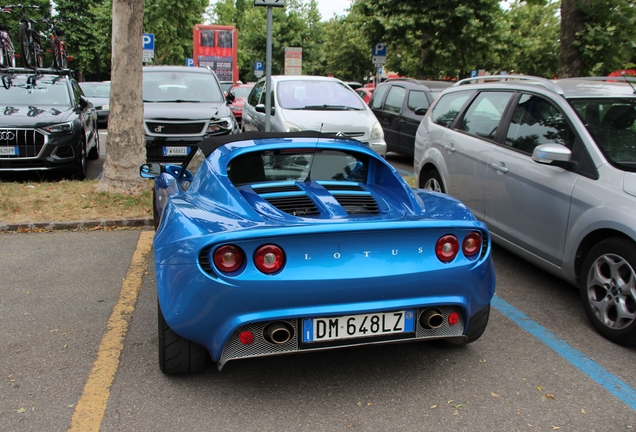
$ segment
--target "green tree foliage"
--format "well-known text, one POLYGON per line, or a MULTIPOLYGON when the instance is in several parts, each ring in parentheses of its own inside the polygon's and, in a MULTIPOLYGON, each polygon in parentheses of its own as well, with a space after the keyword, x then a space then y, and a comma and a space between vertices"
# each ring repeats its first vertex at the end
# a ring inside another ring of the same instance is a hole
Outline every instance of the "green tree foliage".
POLYGON ((327 73, 345 81, 361 81, 375 73, 375 69, 371 61, 371 48, 362 32, 359 23, 360 15, 350 14, 345 17, 333 17, 325 24, 325 41, 326 65, 325 69, 327 73))
POLYGON ((576 46, 581 56, 583 67, 579 74, 584 75, 606 75, 618 69, 633 67, 636 62, 636 6, 632 0, 589 0, 578 4, 585 17, 584 30, 580 36, 580 45, 576 46))
POLYGON ((503 35, 506 48, 503 54, 502 67, 509 72, 513 72, 550 78, 556 76, 558 67, 559 31, 558 2, 553 2, 546 5, 532 4, 517 0, 511 4, 509 9, 504 14, 507 26, 507 33, 503 35))
POLYGON ((476 0, 469 2, 458 0, 432 0, 425 2, 417 0, 356 0, 352 7, 352 11, 364 17, 363 26, 369 45, 382 41, 388 44, 388 55, 387 68, 405 75, 421 78, 464 77, 473 69, 482 68, 493 70, 501 68, 501 53, 504 49, 502 35, 503 10, 499 7, 499 0, 476 0))

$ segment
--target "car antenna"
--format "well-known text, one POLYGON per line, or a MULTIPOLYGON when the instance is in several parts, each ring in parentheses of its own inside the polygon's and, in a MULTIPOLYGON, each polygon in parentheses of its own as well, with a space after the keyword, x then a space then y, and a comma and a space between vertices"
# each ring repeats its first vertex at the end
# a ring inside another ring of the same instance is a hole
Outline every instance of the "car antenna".
POLYGON ((632 87, 634 94, 636 94, 636 89, 632 83, 629 80, 626 75, 625 71, 622 71, 621 74, 622 76, 628 84, 632 87))
MULTIPOLYGON (((311 181, 311 173, 313 165, 313 162, 315 158, 315 153, 314 153, 311 160, 307 177, 306 176, 305 182, 310 183, 311 181)), ((323 127, 323 125, 325 124, 321 123, 320 129, 318 132, 318 134, 316 144, 318 144, 323 127)))

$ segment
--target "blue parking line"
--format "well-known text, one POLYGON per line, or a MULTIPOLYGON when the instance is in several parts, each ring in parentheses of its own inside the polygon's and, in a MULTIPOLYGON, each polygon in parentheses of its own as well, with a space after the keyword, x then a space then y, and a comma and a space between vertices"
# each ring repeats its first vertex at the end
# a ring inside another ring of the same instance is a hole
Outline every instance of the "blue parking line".
POLYGON ((492 300, 492 306, 558 354, 573 365, 582 372, 602 386, 613 395, 634 410, 636 410, 636 390, 606 370, 588 357, 559 338, 553 333, 539 324, 533 321, 526 315, 496 295, 492 300))

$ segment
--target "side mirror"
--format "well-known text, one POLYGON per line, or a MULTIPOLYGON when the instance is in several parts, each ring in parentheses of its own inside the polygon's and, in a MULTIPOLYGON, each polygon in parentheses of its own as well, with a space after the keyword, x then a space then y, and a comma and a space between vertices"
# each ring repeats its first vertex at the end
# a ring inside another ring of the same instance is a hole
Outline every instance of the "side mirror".
POLYGON ((536 146, 531 157, 535 162, 545 164, 550 164, 554 162, 566 162, 570 161, 571 155, 571 150, 560 144, 544 144, 536 146))
POLYGON ((80 96, 79 101, 79 105, 81 109, 85 109, 89 104, 89 101, 84 96, 80 96))
POLYGON ((228 92, 226 96, 226 102, 229 104, 233 103, 236 98, 235 94, 232 92, 228 92))
POLYGON ((429 108, 419 107, 415 109, 414 112, 417 115, 425 115, 428 109, 429 108))
POLYGON ((147 179, 159 177, 164 171, 165 173, 165 168, 163 164, 157 163, 147 163, 140 166, 140 176, 147 179))
MULTIPOLYGON (((263 113, 267 112, 266 111, 266 108, 264 104, 259 104, 255 106, 255 108, 256 112, 263 113)), ((275 113, 275 109, 272 105, 270 115, 272 115, 272 117, 275 113)))

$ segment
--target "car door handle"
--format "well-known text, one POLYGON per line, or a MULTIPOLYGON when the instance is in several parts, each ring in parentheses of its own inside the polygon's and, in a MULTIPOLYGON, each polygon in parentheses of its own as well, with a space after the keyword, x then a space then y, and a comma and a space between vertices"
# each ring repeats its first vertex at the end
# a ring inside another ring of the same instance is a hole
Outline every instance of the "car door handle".
POLYGON ((506 165, 502 163, 501 165, 496 163, 491 163, 491 167, 500 172, 501 173, 506 173, 510 170, 504 166, 506 165))
POLYGON ((450 152, 455 152, 456 150, 453 144, 447 145, 448 144, 443 144, 444 148, 450 152))

